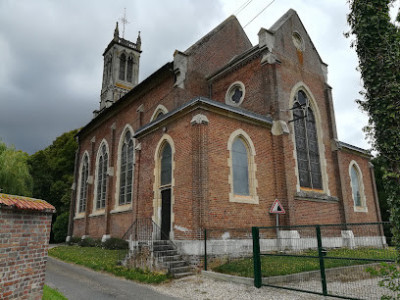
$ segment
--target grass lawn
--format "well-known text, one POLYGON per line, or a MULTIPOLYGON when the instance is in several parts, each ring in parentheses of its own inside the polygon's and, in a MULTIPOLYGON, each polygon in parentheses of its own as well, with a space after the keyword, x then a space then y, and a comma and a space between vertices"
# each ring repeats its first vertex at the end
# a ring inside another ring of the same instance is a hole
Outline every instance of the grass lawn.
POLYGON ((148 283, 159 283, 168 280, 168 275, 161 273, 144 271, 140 269, 129 269, 123 266, 117 265, 118 261, 124 257, 128 250, 108 250, 97 247, 64 246, 59 246, 49 250, 49 255, 64 261, 73 263, 85 266, 97 271, 104 271, 128 279, 148 283))
POLYGON ((54 289, 53 289, 46 285, 44 285, 43 290, 43 295, 42 300, 67 300, 67 298, 63 296, 60 292, 54 289))
MULTIPOLYGON (((261 266, 262 276, 265 277, 291 274, 317 270, 319 270, 319 259, 315 258, 282 256, 261 256, 261 266)), ((396 255, 395 249, 378 249, 363 248, 359 249, 334 249, 328 250, 327 257, 361 258, 388 259, 394 259, 396 255)), ((213 268, 213 271, 228 274, 246 277, 253 277, 253 258, 245 258, 228 262, 213 268)), ((343 259, 324 259, 325 268, 331 268, 371 263, 366 261, 343 259)), ((298 255, 311 256, 318 256, 317 251, 304 251, 298 255)))

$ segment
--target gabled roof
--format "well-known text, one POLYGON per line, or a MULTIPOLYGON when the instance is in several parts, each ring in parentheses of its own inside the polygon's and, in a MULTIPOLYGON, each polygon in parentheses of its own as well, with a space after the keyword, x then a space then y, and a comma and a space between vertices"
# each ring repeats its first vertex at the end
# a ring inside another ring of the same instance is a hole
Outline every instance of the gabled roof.
POLYGON ((237 27, 240 31, 242 36, 241 37, 247 40, 248 46, 251 47, 252 45, 247 35, 240 24, 237 18, 233 15, 229 17, 208 33, 201 38, 201 39, 196 42, 185 51, 183 52, 187 55, 191 55, 198 47, 204 43, 206 43, 211 37, 215 35, 225 27, 229 25, 232 25, 237 27))
POLYGON ((317 54, 319 58, 321 63, 327 65, 322 59, 318 52, 309 35, 303 23, 295 10, 291 9, 290 9, 282 16, 270 27, 268 31, 269 31, 273 34, 275 34, 287 21, 293 17, 297 18, 302 26, 304 31, 305 31, 312 45, 314 50, 317 54))
POLYGON ((26 197, 6 194, 0 193, 0 209, 6 208, 7 209, 30 210, 36 211, 45 212, 55 213, 56 210, 54 206, 43 200, 26 197))

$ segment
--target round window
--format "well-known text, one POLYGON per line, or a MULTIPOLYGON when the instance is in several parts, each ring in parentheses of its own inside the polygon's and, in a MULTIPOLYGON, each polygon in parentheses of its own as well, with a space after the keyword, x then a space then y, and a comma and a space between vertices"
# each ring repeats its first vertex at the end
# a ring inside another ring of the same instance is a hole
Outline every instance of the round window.
POLYGON ((239 81, 232 83, 231 85, 228 89, 226 93, 225 100, 226 104, 232 105, 235 106, 239 106, 243 101, 245 94, 245 88, 243 83, 239 81))

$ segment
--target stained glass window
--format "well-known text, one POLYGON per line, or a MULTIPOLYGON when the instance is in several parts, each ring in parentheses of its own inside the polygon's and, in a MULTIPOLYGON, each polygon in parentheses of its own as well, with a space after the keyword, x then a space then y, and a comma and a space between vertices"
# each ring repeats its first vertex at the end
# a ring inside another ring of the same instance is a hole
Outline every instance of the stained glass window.
POLYGON ((120 182, 120 188, 119 205, 122 205, 126 204, 131 203, 132 199, 133 174, 134 168, 134 143, 130 131, 127 131, 125 135, 124 140, 121 151, 121 159, 120 182))
POLYGON ((294 130, 295 136, 298 170, 300 185, 302 187, 317 189, 322 189, 322 180, 320 162, 318 143, 318 138, 314 113, 308 104, 309 102, 306 95, 303 91, 299 91, 295 100, 293 107, 294 130))
POLYGON ((100 155, 98 161, 97 187, 96 208, 96 209, 100 209, 105 208, 106 199, 107 179, 108 157, 106 146, 105 147, 104 143, 100 150, 100 155))
POLYGON ((81 172, 80 190, 79 195, 79 205, 78 212, 80 213, 85 212, 86 208, 87 195, 88 183, 87 184, 88 176, 88 157, 89 156, 85 155, 83 160, 81 172))

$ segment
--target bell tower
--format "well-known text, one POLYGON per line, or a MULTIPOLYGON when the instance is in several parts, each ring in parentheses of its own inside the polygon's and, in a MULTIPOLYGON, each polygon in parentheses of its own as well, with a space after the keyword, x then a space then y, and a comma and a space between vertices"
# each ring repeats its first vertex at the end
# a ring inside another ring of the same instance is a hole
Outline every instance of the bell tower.
POLYGON ((139 63, 141 51, 141 42, 140 31, 135 43, 120 37, 119 34, 118 21, 114 32, 114 37, 105 50, 103 54, 104 60, 103 78, 100 105, 100 112, 104 109, 110 106, 117 101, 135 86, 138 84, 139 63))

